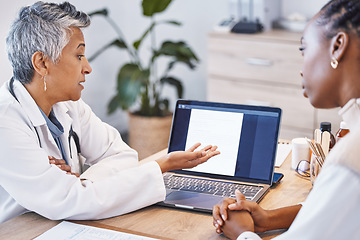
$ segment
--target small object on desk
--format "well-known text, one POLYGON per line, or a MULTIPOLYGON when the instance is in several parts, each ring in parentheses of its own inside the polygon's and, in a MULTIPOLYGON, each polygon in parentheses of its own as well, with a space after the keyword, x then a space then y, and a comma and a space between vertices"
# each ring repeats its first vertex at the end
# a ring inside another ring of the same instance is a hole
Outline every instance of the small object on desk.
POLYGON ((335 143, 335 139, 333 135, 331 133, 331 123, 327 122, 321 122, 321 129, 315 129, 314 134, 314 142, 306 138, 307 141, 312 151, 311 159, 310 164, 310 179, 313 184, 315 180, 320 171, 331 148, 335 143))
MULTIPOLYGON (((254 0, 249 0, 248 6, 249 8, 249 20, 245 17, 238 22, 232 27, 231 32, 236 33, 245 33, 250 34, 257 33, 263 31, 263 26, 258 18, 256 20, 254 17, 254 11, 255 13, 254 6, 254 0)), ((242 3, 242 1, 240 1, 240 8, 243 8, 242 3)))
MULTIPOLYGON (((323 134, 325 132, 329 132, 330 136, 329 147, 329 151, 333 148, 336 142, 334 135, 331 132, 331 123, 329 122, 321 122, 320 127, 321 133, 323 134)), ((321 144, 321 141, 320 142, 321 144)))
POLYGON ((272 186, 273 186, 279 183, 284 176, 284 174, 280 173, 274 172, 272 186))
POLYGON ((252 21, 246 21, 242 20, 244 21, 239 21, 239 22, 235 24, 231 30, 231 32, 236 33, 246 33, 248 34, 261 32, 263 30, 263 26, 258 20, 254 22, 252 21))
POLYGON ((237 22, 234 18, 230 18, 228 19, 222 20, 218 25, 214 26, 214 31, 219 32, 225 33, 229 33, 233 27, 237 22))
POLYGON ((280 167, 281 165, 288 156, 290 152, 292 147, 290 142, 280 141, 279 140, 277 150, 275 163, 275 167, 280 167))
POLYGON ((66 221, 63 221, 54 227, 44 233, 34 240, 49 240, 47 239, 56 240, 69 240, 74 239, 78 240, 99 239, 112 239, 135 240, 155 240, 153 238, 142 236, 111 230, 100 228, 84 225, 74 223, 66 221))
POLYGON ((291 168, 295 170, 299 168, 300 170, 305 171, 309 169, 310 155, 310 149, 307 140, 304 138, 294 138, 292 141, 292 161, 291 168))
POLYGON ((337 142, 341 139, 347 134, 350 132, 349 128, 344 120, 340 123, 340 127, 338 131, 336 132, 335 137, 336 142, 337 142))
POLYGON ((329 132, 326 131, 322 133, 321 142, 321 146, 323 150, 325 156, 324 158, 324 160, 327 155, 328 155, 330 144, 331 136, 329 132))
POLYGON ((314 137, 315 143, 321 143, 321 130, 319 129, 315 129, 314 133, 314 137))
POLYGON ((321 165, 323 164, 328 153, 331 147, 331 135, 332 134, 327 131, 323 131, 322 133, 320 129, 315 129, 314 134, 314 144, 311 140, 306 139, 308 143, 311 148, 312 152, 313 155, 316 156, 319 163, 321 165))

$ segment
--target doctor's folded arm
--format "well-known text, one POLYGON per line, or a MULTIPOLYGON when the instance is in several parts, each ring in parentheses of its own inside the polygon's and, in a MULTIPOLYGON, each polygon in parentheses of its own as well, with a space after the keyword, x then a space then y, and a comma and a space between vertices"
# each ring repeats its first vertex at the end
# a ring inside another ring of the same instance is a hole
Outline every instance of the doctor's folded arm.
POLYGON ((193 167, 206 161, 219 153, 216 146, 207 146, 199 150, 200 142, 186 151, 172 152, 153 162, 139 165, 137 153, 124 142, 117 130, 102 121, 94 114, 89 106, 81 100, 81 92, 84 88, 85 78, 92 70, 85 56, 85 41, 81 29, 90 25, 90 18, 84 13, 76 10, 68 1, 60 4, 37 2, 30 6, 22 8, 12 25, 6 40, 8 56, 13 68, 13 78, 4 84, 0 89, 0 223, 27 212, 32 211, 50 219, 89 220, 105 218, 124 214, 155 203, 165 199, 165 189, 162 173, 171 170, 193 167), (90 166, 84 173, 83 169, 85 164, 90 166))

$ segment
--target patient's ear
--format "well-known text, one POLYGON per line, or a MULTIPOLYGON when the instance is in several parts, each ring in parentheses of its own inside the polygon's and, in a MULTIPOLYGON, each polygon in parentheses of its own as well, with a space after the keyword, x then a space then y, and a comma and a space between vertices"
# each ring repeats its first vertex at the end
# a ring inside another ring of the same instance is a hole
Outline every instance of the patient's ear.
POLYGON ((340 62, 342 57, 343 57, 348 47, 349 41, 349 37, 347 33, 343 32, 338 32, 337 35, 332 38, 331 42, 331 46, 330 52, 331 50, 331 56, 335 58, 338 62, 340 62))
POLYGON ((38 51, 32 55, 32 64, 34 68, 35 71, 42 76, 45 76, 48 70, 47 69, 47 63, 46 63, 48 60, 42 52, 38 51))

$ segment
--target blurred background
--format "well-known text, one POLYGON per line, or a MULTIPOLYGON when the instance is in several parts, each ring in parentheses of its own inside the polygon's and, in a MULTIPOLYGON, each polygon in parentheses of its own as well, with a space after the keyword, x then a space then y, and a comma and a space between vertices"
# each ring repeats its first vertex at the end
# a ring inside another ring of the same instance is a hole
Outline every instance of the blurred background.
MULTIPOLYGON (((200 63, 193 72, 184 66, 177 65, 173 73, 182 80, 184 87, 184 98, 196 100, 207 100, 208 68, 208 45, 209 33, 214 32, 217 26, 223 21, 231 17, 242 18, 241 14, 237 7, 239 3, 235 0, 174 0, 166 10, 158 18, 171 19, 181 22, 182 26, 178 27, 163 25, 158 27, 156 31, 158 42, 167 39, 175 40, 182 39, 188 43, 200 59, 200 63)), ((118 109, 114 115, 107 115, 107 105, 110 99, 115 93, 116 76, 120 65, 128 59, 127 53, 116 48, 110 48, 91 63, 94 72, 87 77, 82 97, 102 120, 117 128, 122 133, 126 133, 128 128, 127 115, 124 111, 118 109)), ((140 0, 104 0, 100 1, 94 0, 70 0, 78 9, 88 13, 103 8, 107 8, 111 17, 120 27, 129 42, 137 40, 150 23, 149 18, 142 17, 140 0)), ((1 76, 0 85, 12 77, 12 70, 7 58, 5 47, 5 39, 11 23, 22 6, 29 5, 36 1, 22 0, 0 2, 0 7, 1 20, 0 25, 0 56, 1 76)), ((276 12, 276 20, 284 19, 297 20, 308 20, 328 1, 324 0, 304 0, 300 1, 286 0, 279 0, 275 6, 267 6, 276 12)), ((105 21, 103 17, 93 17, 91 26, 84 31, 86 44, 86 55, 89 57, 105 44, 116 37, 116 33, 105 21)), ((171 100, 169 109, 173 109, 175 102, 175 93, 173 88, 163 89, 171 100)), ((262 1, 254 0, 254 12, 258 11, 262 1)), ((265 18, 259 20, 266 22, 265 18)), ((263 7, 260 11, 264 11, 263 7)), ((147 53, 143 50, 143 54, 147 53)), ((143 47, 146 47, 146 42, 143 47)))

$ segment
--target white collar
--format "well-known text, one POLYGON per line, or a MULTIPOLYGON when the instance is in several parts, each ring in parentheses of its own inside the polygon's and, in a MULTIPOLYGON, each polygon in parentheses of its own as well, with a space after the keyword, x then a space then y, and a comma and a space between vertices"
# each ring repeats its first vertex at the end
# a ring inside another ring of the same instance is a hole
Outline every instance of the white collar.
POLYGON ((39 109, 35 101, 25 87, 20 81, 14 80, 13 89, 14 92, 19 102, 26 114, 29 118, 33 125, 34 126, 39 126, 47 124, 39 109))
MULTIPOLYGON (((46 125, 46 121, 41 113, 39 108, 35 101, 25 87, 20 81, 14 80, 13 90, 20 104, 29 118, 33 125, 33 126, 37 126, 46 125)), ((68 108, 63 105, 65 104, 56 103, 53 107, 54 112, 57 117, 59 121, 65 116, 68 111, 68 108)))
POLYGON ((339 110, 339 114, 349 127, 350 130, 354 130, 360 126, 359 121, 360 123, 360 98, 356 99, 352 99, 347 102, 344 107, 343 107, 339 110))

